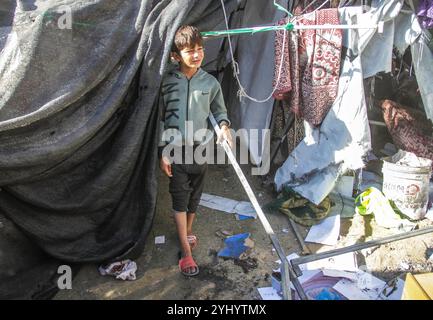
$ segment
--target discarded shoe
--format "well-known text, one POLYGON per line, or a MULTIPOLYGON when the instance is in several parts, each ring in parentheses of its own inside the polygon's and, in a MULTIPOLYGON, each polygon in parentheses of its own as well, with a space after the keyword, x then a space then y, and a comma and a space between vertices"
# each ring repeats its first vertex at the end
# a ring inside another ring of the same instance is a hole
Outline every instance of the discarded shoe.
POLYGON ((186 276, 194 276, 198 274, 199 273, 199 269, 192 256, 187 256, 179 260, 179 268, 182 274, 186 276), (193 268, 194 268, 192 272, 190 271, 192 267, 193 268))

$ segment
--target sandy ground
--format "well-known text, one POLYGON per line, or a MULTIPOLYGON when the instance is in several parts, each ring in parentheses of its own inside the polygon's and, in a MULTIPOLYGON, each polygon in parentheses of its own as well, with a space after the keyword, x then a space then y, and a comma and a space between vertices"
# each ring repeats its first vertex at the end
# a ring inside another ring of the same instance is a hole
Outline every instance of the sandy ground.
MULTIPOLYGON (((250 220, 238 221, 233 214, 229 214, 199 206, 199 213, 195 223, 195 232, 199 239, 199 244, 193 254, 200 268, 200 274, 195 277, 184 277, 177 267, 179 250, 174 222, 170 214, 171 201, 168 192, 168 179, 160 174, 159 181, 158 206, 153 226, 147 240, 147 246, 141 257, 136 260, 138 267, 136 281, 123 281, 99 275, 96 265, 85 265, 74 278, 72 290, 62 290, 53 299, 165 299, 192 300, 199 299, 250 300, 261 299, 256 288, 271 286, 270 274, 275 267, 278 256, 272 249, 272 245, 259 220, 250 220), (235 234, 248 232, 255 244, 247 258, 241 262, 217 257, 217 252, 224 247, 222 237, 217 233, 222 230, 235 234), (166 239, 165 244, 154 245, 154 237, 164 235, 166 239)), ((407 272, 433 272, 433 264, 426 259, 428 249, 433 247, 433 233, 365 250, 357 254, 358 265, 366 265, 371 272, 384 280, 390 280, 407 272)), ((214 165, 209 167, 209 173, 204 192, 239 200, 249 200, 231 166, 214 165)), ((372 219, 359 216, 349 219, 342 219, 340 240, 336 247, 348 246, 355 243, 389 235, 389 231, 379 228, 372 219)), ((287 217, 280 213, 267 213, 266 215, 286 254, 294 252, 300 253, 301 250, 290 228, 287 217)), ((243 168, 261 206, 276 198, 271 189, 263 187, 261 178, 252 176, 248 167, 243 168)), ((313 252, 331 250, 331 247, 315 244, 307 244, 313 252)), ((433 224, 429 220, 420 221, 420 228, 433 224)), ((299 226, 300 233, 305 237, 308 231, 305 227, 299 226)))
MULTIPOLYGON (((168 190, 168 178, 159 175, 158 206, 153 226, 147 240, 147 246, 141 257, 136 262, 138 266, 137 280, 124 282, 113 278, 100 276, 95 265, 85 265, 74 278, 72 290, 60 291, 54 299, 252 299, 260 299, 256 287, 270 286, 270 275, 272 268, 278 266, 274 261, 278 259, 277 253, 273 252, 271 242, 259 220, 250 219, 241 221, 237 220, 234 214, 229 214, 200 206, 194 226, 199 242, 198 246, 194 251, 194 257, 200 268, 200 274, 195 277, 185 277, 179 271, 177 263, 179 249, 174 221, 170 213, 171 202, 168 190), (248 232, 255 245, 246 259, 240 263, 230 259, 217 258, 217 252, 224 247, 223 242, 224 238, 217 234, 222 230, 235 234, 248 232), (164 235, 166 240, 165 244, 154 245, 154 237, 164 235)), ((209 167, 208 181, 205 186, 205 192, 237 200, 249 200, 231 166, 213 165, 209 167)), ((287 217, 281 214, 267 214, 268 219, 279 238, 287 254, 299 249, 292 234, 283 232, 282 229, 289 229, 287 217)), ((248 168, 243 168, 260 203, 264 204, 273 199, 272 191, 263 189, 260 178, 250 176, 248 168)), ((302 227, 301 232, 307 233, 302 227)))

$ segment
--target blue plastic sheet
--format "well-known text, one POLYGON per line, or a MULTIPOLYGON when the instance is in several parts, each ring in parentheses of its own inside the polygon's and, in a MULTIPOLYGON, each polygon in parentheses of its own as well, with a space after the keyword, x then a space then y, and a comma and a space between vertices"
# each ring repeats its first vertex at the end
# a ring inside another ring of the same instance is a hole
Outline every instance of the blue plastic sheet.
POLYGON ((242 234, 238 234, 225 239, 225 243, 226 247, 219 251, 218 256, 220 257, 224 257, 238 259, 240 255, 246 251, 249 247, 245 245, 245 240, 250 237, 250 233, 244 233, 242 234))

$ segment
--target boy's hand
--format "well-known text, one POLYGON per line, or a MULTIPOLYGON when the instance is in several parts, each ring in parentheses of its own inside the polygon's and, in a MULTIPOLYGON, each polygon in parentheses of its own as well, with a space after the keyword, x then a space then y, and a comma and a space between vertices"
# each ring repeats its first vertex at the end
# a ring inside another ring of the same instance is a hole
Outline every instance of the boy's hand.
POLYGON ((169 161, 166 157, 162 157, 160 160, 160 168, 168 177, 172 177, 172 170, 171 165, 169 161))
POLYGON ((220 133, 218 136, 217 143, 220 144, 225 140, 227 141, 231 149, 233 145, 231 133, 229 128, 226 124, 222 124, 221 127, 220 133))

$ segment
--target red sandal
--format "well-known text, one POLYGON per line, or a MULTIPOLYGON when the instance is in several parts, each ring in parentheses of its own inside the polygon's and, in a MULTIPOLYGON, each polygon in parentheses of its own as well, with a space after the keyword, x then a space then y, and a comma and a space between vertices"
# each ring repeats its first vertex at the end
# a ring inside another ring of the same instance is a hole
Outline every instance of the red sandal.
POLYGON ((191 250, 195 249, 198 243, 197 237, 194 235, 188 235, 187 238, 187 240, 191 248, 191 250))
POLYGON ((194 276, 198 274, 199 273, 199 269, 192 256, 187 256, 179 260, 179 268, 182 274, 186 276, 194 276), (195 270, 194 272, 190 272, 186 271, 190 268, 195 268, 195 270))

